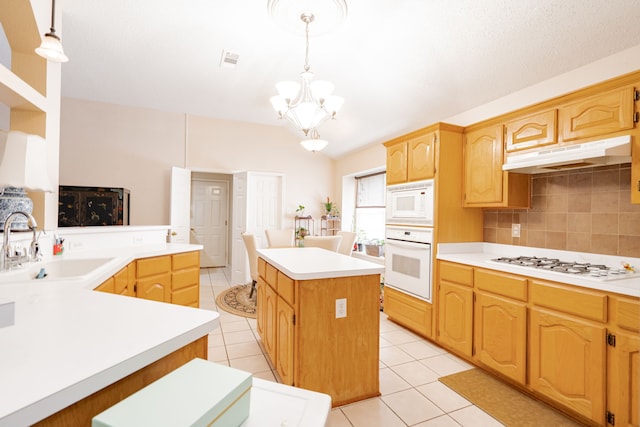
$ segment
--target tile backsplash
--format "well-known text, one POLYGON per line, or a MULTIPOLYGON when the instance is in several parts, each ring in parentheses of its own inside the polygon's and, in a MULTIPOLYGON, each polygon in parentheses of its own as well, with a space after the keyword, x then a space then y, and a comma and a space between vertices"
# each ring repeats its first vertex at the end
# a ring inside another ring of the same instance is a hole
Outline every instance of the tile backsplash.
POLYGON ((624 164, 564 172, 532 175, 532 200, 530 209, 522 210, 485 209, 484 214, 484 241, 487 242, 623 256, 640 257, 640 205, 630 204, 630 164, 624 164), (512 237, 512 224, 520 224, 520 237, 512 237))

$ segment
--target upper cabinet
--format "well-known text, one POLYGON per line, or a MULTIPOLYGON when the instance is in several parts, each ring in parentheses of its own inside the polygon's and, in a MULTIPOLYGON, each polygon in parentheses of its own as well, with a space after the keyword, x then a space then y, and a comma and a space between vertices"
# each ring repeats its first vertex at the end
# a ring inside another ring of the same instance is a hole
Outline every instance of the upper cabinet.
POLYGON ((563 141, 572 141, 578 139, 601 136, 616 132, 633 129, 635 116, 634 107, 634 101, 637 93, 633 85, 612 90, 587 97, 560 107, 559 112, 559 119, 563 141))
POLYGON ((430 179, 435 176, 435 150, 437 139, 437 131, 426 131, 423 129, 393 140, 384 144, 387 148, 387 185, 430 179))
POLYGON ((512 152, 527 149, 540 147, 557 143, 557 109, 551 109, 523 117, 511 120, 505 124, 506 152, 512 152))
POLYGON ((467 207, 495 207, 528 208, 530 204, 530 177, 526 175, 504 172, 502 168, 504 157, 503 125, 499 124, 473 129, 465 132, 464 153, 464 197, 463 204, 467 207))

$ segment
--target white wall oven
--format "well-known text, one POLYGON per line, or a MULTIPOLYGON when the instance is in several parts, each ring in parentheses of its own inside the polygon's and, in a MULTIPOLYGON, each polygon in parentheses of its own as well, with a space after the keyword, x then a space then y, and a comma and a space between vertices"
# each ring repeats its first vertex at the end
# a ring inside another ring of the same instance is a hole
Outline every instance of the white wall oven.
POLYGON ((387 186, 386 211, 386 224, 403 225, 433 226, 434 208, 434 180, 427 180, 404 184, 400 184, 387 186))
POLYGON ((385 232, 385 285, 424 300, 431 303, 432 297, 431 268, 431 248, 433 240, 433 229, 427 228, 404 226, 387 226, 385 232))

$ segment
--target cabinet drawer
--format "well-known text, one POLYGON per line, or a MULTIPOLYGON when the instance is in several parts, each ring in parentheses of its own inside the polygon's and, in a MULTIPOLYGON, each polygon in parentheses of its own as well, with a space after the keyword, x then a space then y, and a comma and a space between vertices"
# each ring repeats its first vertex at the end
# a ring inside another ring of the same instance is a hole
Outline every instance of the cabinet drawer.
POLYGON ((531 302, 536 305, 549 308, 600 322, 607 322, 607 295, 598 292, 585 290, 563 286, 561 285, 532 280, 531 289, 531 302))
POLYGON ((523 277, 488 270, 476 269, 474 276, 474 283, 476 288, 482 290, 523 301, 527 300, 527 279, 523 277))
POLYGON ((614 323, 619 327, 625 329, 636 332, 640 332, 640 300, 620 297, 611 297, 612 309, 612 315, 614 323))
POLYGON ((277 275, 278 271, 275 267, 270 264, 267 263, 265 277, 264 275, 265 280, 272 288, 277 289, 277 275))
POLYGON ((199 268, 192 268, 172 273, 172 290, 180 289, 191 286, 199 286, 199 268))
POLYGON ((171 257, 167 255, 167 256, 156 257, 139 259, 136 263, 137 265, 137 277, 140 278, 170 272, 171 270, 171 257))
POLYGON ((176 254, 172 255, 172 267, 173 271, 192 267, 199 267, 199 252, 195 251, 191 252, 176 254))
POLYGON ((281 272, 279 270, 277 273, 277 292, 281 298, 283 298, 288 304, 293 306, 295 302, 295 293, 294 280, 290 278, 281 272))
POLYGON ((265 277, 266 279, 266 268, 267 262, 262 258, 258 258, 258 275, 264 279, 265 277))
POLYGON ((412 297, 389 287, 384 287, 384 311, 391 319, 424 336, 428 337, 432 337, 432 305, 424 301, 412 297))
POLYGON ((473 286, 473 267, 463 265, 440 261, 440 279, 468 286, 473 286))
POLYGON ((172 292, 171 299, 171 303, 180 305, 196 307, 196 309, 199 305, 199 286, 193 286, 186 288, 177 290, 172 292))

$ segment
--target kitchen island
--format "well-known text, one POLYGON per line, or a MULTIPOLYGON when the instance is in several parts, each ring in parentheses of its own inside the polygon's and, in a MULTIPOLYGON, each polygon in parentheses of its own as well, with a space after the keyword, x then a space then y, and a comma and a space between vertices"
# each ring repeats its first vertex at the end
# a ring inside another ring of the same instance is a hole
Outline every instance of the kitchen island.
POLYGON ((5 276, 0 283, 0 298, 15 302, 15 324, 0 329, 0 426, 53 425, 89 425, 92 416, 195 357, 207 358, 207 335, 218 326, 218 313, 181 306, 93 291, 102 281, 136 258, 193 251, 201 248, 193 245, 156 244, 122 249, 106 249, 66 255, 79 258, 112 257, 103 267, 78 279, 15 281, 5 276))
POLYGON ((280 378, 283 383, 331 395, 333 407, 379 395, 379 319, 380 275, 384 270, 384 266, 318 248, 259 249, 258 312, 258 331, 266 351, 280 378))

